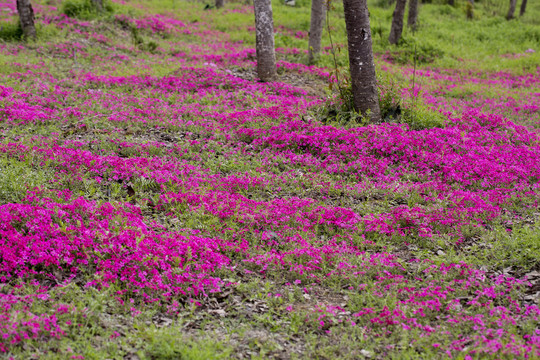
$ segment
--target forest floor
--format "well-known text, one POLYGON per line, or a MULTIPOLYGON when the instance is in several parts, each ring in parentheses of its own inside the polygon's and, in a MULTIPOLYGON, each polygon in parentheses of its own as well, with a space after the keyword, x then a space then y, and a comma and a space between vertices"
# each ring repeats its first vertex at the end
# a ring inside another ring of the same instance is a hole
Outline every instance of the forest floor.
MULTIPOLYGON (((327 50, 316 66, 305 66, 305 17, 310 7, 299 0, 295 9, 275 2, 279 80, 264 84, 256 81, 253 46, 243 36, 253 37, 252 8, 241 2, 229 2, 224 9, 203 11, 204 3, 171 1, 114 1, 108 14, 98 16, 88 11, 84 1, 35 0, 39 39, 25 43, 17 41, 15 1, 0 0, 0 11, 4 13, 0 36, 0 359, 299 359, 438 359, 504 359, 540 357, 540 70, 537 66, 539 48, 527 37, 513 43, 500 38, 499 49, 469 49, 455 57, 449 41, 438 52, 424 43, 417 44, 427 62, 410 63, 410 43, 394 49, 375 43, 385 122, 375 126, 353 120, 330 89, 332 57, 327 50), (291 25, 293 14, 300 27, 291 25)), ((425 4, 420 11, 452 15, 473 35, 476 28, 458 8, 425 4)), ((373 7, 374 33, 387 31, 378 22, 393 10, 378 4, 373 7)), ((533 7, 521 29, 533 37, 540 34, 533 7)), ((339 33, 339 8, 330 17, 339 33)), ((497 26, 495 20, 479 18, 478 23, 497 26)), ((427 19, 418 32, 430 33, 427 19)))

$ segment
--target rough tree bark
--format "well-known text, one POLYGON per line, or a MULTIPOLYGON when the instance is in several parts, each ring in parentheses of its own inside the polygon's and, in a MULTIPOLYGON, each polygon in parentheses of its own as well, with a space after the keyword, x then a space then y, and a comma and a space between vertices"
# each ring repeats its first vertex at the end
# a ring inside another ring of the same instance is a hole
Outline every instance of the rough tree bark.
POLYGON ((224 4, 224 0, 216 0, 215 3, 215 5, 217 9, 222 8, 224 4))
POLYGON ((273 18, 271 0, 254 0, 254 6, 256 29, 256 44, 257 72, 260 80, 265 82, 274 80, 276 76, 276 67, 275 50, 274 33, 273 18))
POLYGON ((520 9, 520 16, 523 16, 525 13, 526 12, 527 0, 522 0, 521 6, 520 9))
POLYGON ((418 0, 409 0, 409 5, 408 22, 408 26, 414 31, 415 31, 417 27, 418 9, 418 0))
POLYGON ((379 103, 375 69, 372 50, 372 42, 368 9, 367 6, 367 0, 343 0, 348 43, 349 60, 354 104, 355 109, 365 116, 369 113, 371 122, 381 122, 381 115, 379 103))
POLYGON ((312 64, 316 56, 320 53, 321 47, 321 41, 324 23, 325 21, 326 7, 325 0, 312 0, 311 11, 311 21, 310 26, 309 37, 308 62, 312 64))
POLYGON ((103 12, 103 0, 92 0, 92 4, 93 3, 95 8, 96 8, 98 12, 103 12))
POLYGON ((406 0, 396 0, 396 7, 394 12, 393 17, 389 39, 390 44, 396 44, 400 40, 403 29, 404 9, 405 11, 406 0))
POLYGON ((25 38, 36 38, 36 31, 34 23, 34 14, 32 6, 30 0, 17 0, 17 8, 19 16, 20 22, 21 27, 25 38))
POLYGON ((515 9, 517 4, 517 0, 510 0, 510 4, 508 12, 506 18, 508 20, 512 19, 514 16, 515 9))

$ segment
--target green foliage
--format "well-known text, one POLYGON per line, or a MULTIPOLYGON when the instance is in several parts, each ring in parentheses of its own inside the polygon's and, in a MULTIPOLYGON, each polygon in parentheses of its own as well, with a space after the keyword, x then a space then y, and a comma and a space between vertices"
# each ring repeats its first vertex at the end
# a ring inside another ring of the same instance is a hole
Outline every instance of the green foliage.
POLYGON ((443 5, 438 8, 438 10, 440 15, 447 16, 456 16, 458 10, 453 6, 449 5, 443 5))
POLYGON ((402 64, 429 64, 433 62, 444 55, 444 51, 436 45, 427 42, 419 41, 414 38, 407 38, 403 37, 399 43, 397 50, 390 50, 389 53, 390 57, 395 63, 402 64))
POLYGON ((158 43, 152 40, 147 40, 142 34, 141 30, 134 25, 125 21, 122 19, 118 19, 116 20, 124 29, 129 30, 134 46, 143 51, 146 51, 151 53, 155 53, 158 47, 158 43))
MULTIPOLYGON (((415 98, 407 103, 404 102, 402 96, 403 87, 396 78, 386 74, 378 77, 379 99, 382 121, 389 123, 404 123, 408 124, 410 129, 415 130, 419 130, 431 128, 441 128, 445 126, 445 116, 433 109, 422 103, 420 98, 415 98)), ((349 80, 350 75, 346 72, 338 69, 338 73, 341 80, 339 88, 334 97, 330 98, 316 110, 317 117, 324 123, 340 126, 359 126, 367 124, 369 121, 361 116, 354 108, 352 87, 349 80)))
POLYGON ((20 25, 20 22, 18 20, 15 22, 11 22, 5 23, 5 22, 0 25, 0 40, 9 41, 19 41, 22 39, 23 35, 22 29, 20 25))
POLYGON ((433 128, 441 128, 445 126, 446 119, 445 116, 423 104, 414 104, 409 107, 404 107, 403 109, 401 122, 408 124, 411 129, 416 130, 426 129, 433 128))
POLYGON ((395 7, 395 0, 376 0, 376 3, 375 3, 378 7, 385 8, 391 8, 395 7))
POLYGON ((395 80, 391 78, 384 78, 379 76, 378 82, 379 92, 379 103, 381 111, 381 116, 384 122, 396 122, 397 118, 401 116, 402 100, 400 92, 401 88, 395 80))
POLYGON ((2 158, 0 161, 0 204, 21 202, 21 201, 26 195, 28 190, 30 190, 36 187, 41 187, 45 185, 50 177, 50 175, 47 171, 34 169, 31 166, 29 160, 23 162, 6 158, 2 158))
MULTIPOLYGON (((0 26, 0 41, 13 42, 18 42, 24 40, 23 32, 18 19, 13 22, 3 23, 0 26)), ((36 39, 27 39, 33 42, 40 41, 49 40, 53 38, 58 35, 59 29, 55 25, 51 24, 46 24, 37 22, 35 23, 36 33, 36 39)))
POLYGON ((353 103, 352 87, 347 87, 342 89, 341 93, 326 100, 327 101, 317 108, 316 113, 317 118, 321 120, 325 124, 341 126, 351 126, 363 124, 362 116, 354 110, 353 103))
POLYGON ((231 355, 231 349, 224 348, 224 346, 211 340, 187 341, 179 336, 182 330, 177 327, 173 327, 162 329, 152 327, 143 331, 140 335, 145 341, 147 346, 144 352, 146 356, 144 358, 152 359, 171 360, 195 360, 218 359, 228 359, 231 355))
POLYGON ((540 234, 539 230, 540 224, 537 223, 532 226, 515 226, 512 231, 503 227, 499 227, 492 232, 487 234, 470 249, 471 257, 468 261, 480 264, 487 264, 496 269, 501 269, 513 266, 526 271, 533 269, 537 269, 540 265, 540 234))
MULTIPOLYGON (((61 12, 68 16, 85 20, 90 20, 102 15, 91 0, 67 0, 62 2, 61 12)), ((109 1, 103 0, 103 13, 107 14, 113 13, 114 9, 112 5, 109 1)))
POLYGON ((379 76, 378 82, 379 86, 379 101, 382 117, 384 122, 407 123, 410 129, 415 130, 419 130, 431 128, 442 128, 445 124, 445 117, 440 113, 422 103, 421 99, 416 97, 406 103, 402 100, 402 87, 396 78, 388 76, 379 76))

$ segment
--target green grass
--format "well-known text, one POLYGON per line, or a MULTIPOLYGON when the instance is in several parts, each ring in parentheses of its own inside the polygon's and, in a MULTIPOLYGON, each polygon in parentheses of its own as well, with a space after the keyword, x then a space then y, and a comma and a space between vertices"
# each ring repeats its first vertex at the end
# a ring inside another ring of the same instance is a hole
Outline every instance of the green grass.
POLYGON ((49 180, 52 176, 53 172, 48 169, 33 168, 31 164, 31 157, 27 158, 25 162, 22 162, 4 157, 0 157, 0 204, 11 203, 19 203, 23 198, 27 196, 27 192, 36 188, 42 188, 47 186, 49 180))
POLYGON ((108 13, 112 13, 114 9, 113 5, 107 0, 103 0, 103 8, 101 13, 92 0, 65 0, 67 1, 62 1, 61 8, 62 13, 68 16, 85 20, 90 20, 104 15, 108 13))
MULTIPOLYGON (((123 305, 115 299, 117 288, 113 287, 102 291, 91 288, 84 289, 72 283, 70 285, 55 288, 49 292, 50 298, 37 300, 32 303, 30 311, 37 314, 54 312, 51 306, 52 302, 72 305, 81 310, 74 314, 72 313, 58 315, 59 323, 71 322, 65 327, 69 334, 60 340, 52 338, 47 341, 43 339, 27 341, 25 348, 15 348, 11 353, 0 354, 0 358, 23 360, 28 358, 51 359, 66 359, 75 354, 86 359, 122 359, 128 356, 136 356, 140 359, 183 359, 187 360, 228 359, 233 351, 221 342, 200 332, 186 335, 184 328, 187 321, 163 313, 164 309, 157 307, 149 308, 134 318, 128 305, 123 305)), ((36 289, 27 286, 18 289, 7 286, 2 291, 14 291, 19 295, 32 294, 36 289)), ((188 307, 183 313, 195 315, 188 307)))
MULTIPOLYGON (((386 0, 369 0, 370 18, 373 36, 373 48, 375 53, 384 54, 388 53, 398 62, 411 64, 416 56, 418 65, 452 68, 466 68, 490 71, 509 70, 515 73, 523 73, 535 70, 540 61, 540 21, 537 15, 540 11, 540 3, 530 2, 525 16, 508 21, 504 18, 507 8, 507 0, 481 0, 476 2, 474 8, 474 19, 468 20, 465 13, 465 0, 456 0, 456 6, 442 5, 443 0, 435 0, 431 3, 421 4, 419 12, 418 30, 413 34, 406 26, 399 46, 391 46, 388 42, 393 6, 386 0), (504 58, 500 55, 520 53, 531 48, 537 52, 518 58, 504 58)), ((240 41, 250 46, 254 46, 254 35, 246 29, 254 25, 253 14, 226 11, 242 6, 242 1, 229 1, 224 9, 205 11, 203 1, 154 0, 143 4, 154 12, 161 13, 180 11, 188 22, 213 21, 216 29, 228 33, 231 41, 240 41)), ((301 39, 293 36, 288 32, 309 31, 310 15, 310 1, 298 0, 295 7, 285 6, 281 0, 273 0, 276 47, 294 47, 307 50, 307 38, 301 39)), ((62 2, 59 11, 86 20, 100 18, 105 19, 112 13, 140 16, 145 12, 136 7, 113 4, 106 1, 104 14, 98 14, 90 0, 70 0, 62 2)), ((329 18, 335 48, 346 48, 346 37, 342 3, 333 0, 329 18)), ((0 30, 0 39, 7 41, 20 40, 21 33, 18 23, 5 23, 0 30)), ((46 26, 38 32, 38 39, 50 41, 62 37, 56 31, 46 26)), ((329 54, 324 54, 317 60, 320 66, 333 67, 333 60, 329 54)), ((344 67, 348 62, 346 51, 339 51, 338 64, 344 67)), ((331 46, 326 26, 322 42, 323 47, 331 46)), ((307 62, 307 55, 290 56, 290 60, 307 62)), ((156 46, 148 41, 149 48, 156 46)))
POLYGON ((18 41, 22 40, 23 34, 22 29, 19 22, 17 21, 15 22, 3 22, 0 28, 0 39, 6 41, 18 41))
MULTIPOLYGON (((19 42, 23 40, 23 34, 22 30, 18 21, 12 22, 3 22, 0 26, 0 42, 19 42)), ((56 26, 48 24, 42 24, 38 23, 36 26, 36 39, 26 39, 27 43, 34 44, 40 41, 49 41, 57 38, 60 32, 56 26)))
MULTIPOLYGON (((508 70, 519 73, 535 70, 540 60, 540 50, 538 46, 540 38, 540 22, 537 15, 540 11, 540 4, 531 2, 524 17, 508 21, 504 18, 507 10, 507 0, 485 0, 477 1, 474 7, 474 20, 468 20, 465 11, 466 0, 456 0, 456 7, 441 4, 443 0, 436 0, 431 3, 421 4, 419 12, 418 30, 414 33, 405 27, 402 42, 397 46, 390 46, 388 39, 394 5, 385 0, 370 0, 369 3, 374 52, 380 54, 390 52, 400 63, 413 63, 415 48, 417 57, 424 65, 455 68, 467 68, 493 71, 508 70), (500 55, 512 53, 522 53, 531 47, 537 52, 526 57, 517 59, 504 59, 500 55)), ((310 2, 306 0, 296 1, 296 7, 285 6, 283 1, 277 0, 272 2, 276 32, 276 47, 294 47, 307 50, 307 39, 300 39, 280 30, 281 25, 291 30, 308 32, 310 21, 310 2)), ((253 26, 253 14, 228 13, 224 14, 220 11, 214 11, 209 15, 202 13, 201 7, 193 6, 186 8, 186 3, 176 2, 177 9, 189 10, 189 18, 193 21, 205 16, 221 19, 216 24, 216 29, 229 33, 232 41, 242 41, 251 46, 255 45, 253 34, 246 31, 246 26, 253 26)), ((329 17, 334 45, 342 47, 346 46, 346 35, 342 3, 338 1, 332 1, 332 9, 329 17)), ((324 55, 319 58, 318 65, 332 67, 333 63, 330 55, 324 55)), ((348 61, 345 51, 338 55, 339 65, 346 65, 348 61)), ((323 47, 331 46, 326 26, 322 42, 323 47)), ((170 1, 154 1, 156 12, 170 1)), ((227 7, 236 8, 238 2, 231 2, 227 7)), ((307 61, 307 56, 300 56, 298 60, 307 61)))

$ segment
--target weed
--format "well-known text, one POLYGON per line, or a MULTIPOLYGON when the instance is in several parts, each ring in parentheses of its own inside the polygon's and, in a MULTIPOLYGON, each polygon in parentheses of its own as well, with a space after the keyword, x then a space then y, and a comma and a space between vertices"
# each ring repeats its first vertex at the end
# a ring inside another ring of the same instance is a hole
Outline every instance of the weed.
POLYGON ((91 0, 65 0, 67 1, 62 1, 61 10, 67 16, 81 19, 85 20, 89 20, 94 19, 105 14, 110 14, 114 12, 114 8, 111 3, 107 0, 103 0, 103 13, 101 13, 96 7, 95 3, 91 0))
POLYGON ((22 39, 23 35, 22 29, 19 21, 15 21, 17 22, 3 22, 0 26, 0 39, 6 41, 19 41, 22 39))
POLYGON ((420 65, 433 63, 437 59, 441 58, 445 52, 436 45, 423 41, 419 41, 417 37, 411 37, 403 36, 400 41, 397 49, 388 51, 386 56, 392 61, 399 64, 416 64, 420 65))

